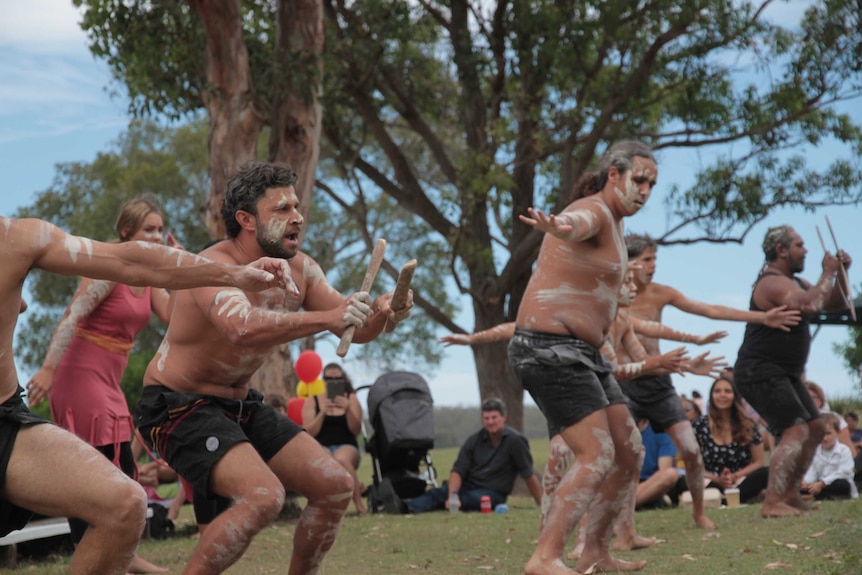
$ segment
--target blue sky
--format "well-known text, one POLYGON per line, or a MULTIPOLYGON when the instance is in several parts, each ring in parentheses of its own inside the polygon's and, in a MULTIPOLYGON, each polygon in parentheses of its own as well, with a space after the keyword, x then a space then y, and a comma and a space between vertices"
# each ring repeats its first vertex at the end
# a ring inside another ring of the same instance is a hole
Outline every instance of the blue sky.
MULTIPOLYGON (((56 163, 75 161, 89 162, 124 130, 128 122, 125 99, 108 95, 115 88, 106 65, 93 59, 86 47, 86 36, 77 26, 78 17, 70 0, 0 0, 0 95, 0 171, 3 175, 3 187, 0 191, 0 214, 7 215, 32 202, 36 193, 50 187, 56 163)), ((811 249, 803 276, 813 281, 819 276, 822 253, 814 226, 819 226, 831 246, 823 215, 829 216, 842 247, 858 260, 849 273, 856 288, 862 279, 862 219, 858 208, 835 208, 811 214, 787 210, 776 212, 749 234, 744 245, 698 245, 660 248, 656 281, 672 285, 693 299, 747 309, 751 285, 763 261, 759 245, 767 227, 785 223, 795 226, 811 249)), ((659 187, 643 211, 626 222, 627 230, 660 235, 666 227, 663 199, 672 182, 684 187, 698 169, 710 163, 711 156, 704 152, 686 151, 659 154, 659 187)), ((435 373, 427 374, 436 402, 442 405, 478 405, 478 389, 470 350, 454 347, 447 350, 445 361, 435 373)), ((858 376, 850 375, 832 349, 834 343, 848 340, 848 331, 841 327, 823 327, 814 340, 808 367, 809 378, 821 384, 829 395, 858 394, 858 376)), ((742 337, 743 324, 711 321, 668 309, 664 316, 665 324, 697 334, 723 328, 731 333, 723 342, 708 347, 716 354, 726 356, 732 363, 742 337)), ((370 383, 380 373, 347 357, 346 367, 357 382, 370 383)), ((689 394, 693 388, 705 393, 711 383, 705 378, 691 376, 675 380, 678 390, 689 394)), ((836 156, 835 148, 824 146, 807 154, 813 166, 820 169, 836 156)), ((797 20, 805 2, 778 3, 776 17, 797 20)), ((862 124, 862 105, 857 101, 846 107, 862 124)), ((458 318, 465 330, 473 330, 470 313, 464 313, 458 318)), ((325 361, 337 359, 333 350, 319 349, 325 361)), ((30 374, 18 374, 24 381, 30 374)))

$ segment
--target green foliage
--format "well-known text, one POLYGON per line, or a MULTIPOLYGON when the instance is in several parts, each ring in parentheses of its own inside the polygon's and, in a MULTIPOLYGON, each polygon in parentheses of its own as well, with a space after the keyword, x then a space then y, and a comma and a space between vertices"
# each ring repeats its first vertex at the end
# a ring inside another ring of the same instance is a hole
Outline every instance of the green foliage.
MULTIPOLYGON (((178 127, 160 127, 150 122, 133 122, 108 151, 100 153, 92 163, 69 163, 56 166, 56 175, 50 188, 37 194, 34 204, 20 209, 15 217, 37 217, 47 220, 72 233, 106 241, 116 241, 115 222, 122 204, 133 197, 149 195, 162 207, 166 228, 189 250, 198 251, 209 241, 205 229, 201 226, 200 209, 205 200, 207 187, 206 127, 201 121, 178 127)), ((32 302, 19 331, 18 358, 23 366, 34 371, 40 367, 52 335, 77 285, 78 279, 38 272, 30 273, 27 280, 32 302)), ((145 365, 157 348, 164 329, 154 320, 138 337, 122 386, 132 406, 137 401, 145 365)))
MULTIPOLYGON (((514 317, 542 237, 517 219, 530 205, 557 212, 563 207, 574 182, 612 142, 631 136, 650 142, 657 150, 702 148, 715 162, 704 167, 688 190, 673 190, 667 204, 668 226, 659 243, 739 241, 774 208, 857 204, 862 198, 862 181, 850 158, 862 152, 862 130, 838 105, 858 98, 862 89, 862 48, 858 3, 850 0, 812 1, 799 22, 785 27, 775 22, 773 3, 763 0, 549 1, 321 0, 326 14, 322 91, 324 141, 317 183, 332 200, 326 226, 338 221, 339 237, 350 256, 338 265, 347 286, 363 268, 361 253, 376 235, 397 239, 406 259, 423 252, 420 305, 431 320, 454 332, 483 329, 514 317), (451 282, 473 305, 475 325, 465 329, 451 320, 451 305, 444 295, 451 282), (817 171, 808 166, 804 152, 826 140, 843 146, 847 153, 817 171), (344 229, 351 218, 358 226, 351 234, 344 229)), ((195 111, 204 103, 203 26, 180 0, 153 3, 140 0, 75 0, 89 9, 83 23, 95 55, 104 58, 133 98, 133 112, 181 115, 195 111)), ((308 61, 280 62, 270 52, 276 32, 273 16, 279 3, 292 8, 292 0, 242 2, 244 33, 254 87, 250 96, 266 118, 275 74, 299 83, 310 76, 308 61), (273 71, 277 60, 287 68, 273 71)), ((482 392, 519 393, 517 383, 486 363, 477 365, 482 392)))

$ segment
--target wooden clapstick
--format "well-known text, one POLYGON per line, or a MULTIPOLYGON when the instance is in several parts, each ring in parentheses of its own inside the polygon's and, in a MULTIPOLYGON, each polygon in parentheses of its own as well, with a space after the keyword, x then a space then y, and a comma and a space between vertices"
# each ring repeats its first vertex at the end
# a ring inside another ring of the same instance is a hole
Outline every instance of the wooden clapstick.
MULTIPOLYGON (((839 285, 842 294, 846 301, 851 318, 853 322, 857 321, 854 302, 849 281, 849 277, 843 263, 839 261, 840 267, 840 272, 847 287, 847 293, 844 293, 844 288, 839 285)), ((826 222, 834 242, 837 256, 837 252, 840 251, 837 243, 837 239, 828 216, 825 217, 826 222)))
MULTIPOLYGON (((399 274, 390 304, 390 308, 394 311, 401 311, 406 305, 407 299, 413 275, 417 264, 417 260, 413 259, 404 264, 401 269, 399 274)), ((388 318, 384 330, 385 334, 393 331, 397 324, 391 322, 388 318)))
MULTIPOLYGON (((378 238, 375 243, 368 268, 359 291, 369 292, 371 288, 384 258, 386 247, 386 239, 378 238)), ((336 352, 339 357, 344 357, 347 353, 353 338, 356 326, 350 325, 345 329, 336 352)))

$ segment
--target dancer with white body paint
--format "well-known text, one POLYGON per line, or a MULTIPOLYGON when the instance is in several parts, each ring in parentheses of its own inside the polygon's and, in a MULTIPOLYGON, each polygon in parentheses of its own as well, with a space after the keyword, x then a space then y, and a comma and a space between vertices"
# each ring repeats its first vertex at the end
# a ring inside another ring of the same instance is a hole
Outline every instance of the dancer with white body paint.
MULTIPOLYGON (((611 363, 613 376, 620 382, 648 374, 663 374, 685 372, 701 375, 717 375, 719 367, 725 365, 723 356, 710 358, 706 352, 691 360, 686 357, 684 348, 679 348, 660 356, 649 356, 635 334, 701 345, 712 343, 726 336, 728 332, 718 331, 701 336, 686 333, 652 321, 642 321, 628 315, 627 310, 637 292, 637 285, 634 280, 636 266, 630 265, 619 293, 617 315, 600 350, 602 354, 611 363)), ((543 489, 542 516, 540 528, 543 526, 557 487, 574 460, 573 453, 558 434, 552 438, 547 462, 542 481, 543 489)), ((643 537, 636 533, 634 525, 634 511, 639 477, 635 476, 632 483, 631 504, 624 507, 615 525, 614 550, 629 550, 647 547, 655 542, 654 538, 643 537)), ((455 334, 442 337, 440 341, 447 344, 478 344, 509 340, 514 334, 516 327, 515 321, 498 325, 483 331, 472 334, 455 334)), ((575 548, 566 556, 571 559, 579 558, 585 543, 585 523, 582 519, 575 548)))
POLYGON ((229 181, 222 210, 228 238, 203 252, 207 257, 237 264, 264 255, 286 259, 296 283, 293 290, 270 290, 255 295, 236 290, 202 288, 178 293, 164 343, 145 374, 143 395, 135 414, 139 429, 150 447, 194 487, 232 499, 235 504, 215 518, 201 536, 184 572, 207 575, 223 572, 241 557, 256 533, 271 523, 281 510, 286 489, 297 491, 308 499, 295 532, 288 574, 314 574, 334 541, 354 491, 351 475, 311 436, 263 401, 261 393, 249 387, 249 379, 275 346, 328 330, 339 336, 349 326, 357 327, 353 342, 368 342, 382 331, 387 320, 397 322, 408 317, 412 304, 412 291, 405 309, 394 313, 390 308, 391 292, 372 301, 367 291, 345 297, 330 286, 317 263, 299 250, 298 242, 303 222, 294 185, 297 177, 292 169, 270 164, 252 163, 245 166, 229 181))
POLYGON ((72 575, 97 573, 110 575, 125 573, 131 562, 144 527, 146 508, 146 494, 140 485, 126 476, 103 455, 72 434, 31 413, 24 404, 12 355, 13 334, 20 307, 22 286, 29 271, 33 268, 66 275, 78 275, 136 286, 151 285, 172 289, 182 289, 204 285, 235 286, 244 289, 266 289, 283 282, 287 271, 284 261, 268 258, 249 266, 226 265, 201 258, 197 260, 187 258, 177 268, 178 250, 136 241, 108 244, 69 235, 47 222, 34 219, 16 220, 0 217, 0 332, 0 518, 0 537, 24 526, 34 512, 45 515, 79 517, 90 525, 73 554, 69 570, 72 575))
MULTIPOLYGON (((654 431, 667 433, 676 446, 678 453, 683 460, 692 498, 692 513, 695 524, 699 527, 711 530, 716 528, 714 522, 705 515, 703 500, 703 483, 704 465, 698 444, 669 375, 660 374, 642 376, 621 383, 622 390, 627 396, 635 418, 648 419, 654 431)), ((662 312, 665 306, 671 305, 685 312, 716 319, 756 322, 778 330, 785 330, 799 322, 799 312, 779 305, 766 311, 749 311, 709 304, 690 299, 674 288, 653 282, 656 266, 656 242, 645 235, 628 234, 625 239, 628 256, 642 270, 635 276, 638 292, 628 312, 631 317, 646 321, 661 322, 662 312)), ((660 355, 659 345, 656 338, 641 334, 638 336, 648 355, 660 355)))
POLYGON ((771 454, 769 465, 769 481, 761 511, 762 517, 778 517, 799 515, 810 507, 801 497, 800 491, 804 475, 824 434, 824 425, 802 379, 810 347, 809 317, 825 311, 840 311, 847 307, 842 293, 849 293, 846 277, 839 274, 840 267, 849 268, 851 257, 841 250, 835 256, 825 252, 822 262, 822 273, 815 286, 795 275, 803 270, 807 250, 800 235, 791 226, 779 226, 768 229, 762 245, 766 261, 754 285, 750 306, 753 311, 782 306, 801 312, 803 321, 788 332, 766 329, 751 322, 747 325, 734 370, 735 383, 741 394, 768 424, 771 431, 782 438, 771 454))
MULTIPOLYGON (((48 393, 53 421, 94 446, 133 480, 137 478, 137 466, 132 451, 132 418, 120 384, 135 337, 148 323, 153 312, 167 325, 169 316, 169 293, 162 288, 134 287, 108 281, 83 278, 54 333, 42 367, 27 384, 30 405, 37 405, 48 393)), ((137 241, 161 244, 164 240, 164 221, 159 207, 149 198, 136 198, 125 203, 121 209, 115 228, 120 242, 137 241)), ((136 555, 128 571, 134 573, 164 573, 169 569, 156 566, 136 555)), ((69 518, 72 542, 77 546, 87 529, 87 524, 80 519, 69 518)), ((170 247, 179 247, 171 236, 169 240, 170 247)))
POLYGON ((657 168, 650 147, 638 142, 624 142, 610 147, 601 160, 598 172, 584 174, 578 184, 578 198, 558 215, 548 216, 537 210, 529 209, 530 217, 519 217, 545 234, 535 268, 518 311, 516 331, 509 345, 509 359, 514 372, 548 420, 549 437, 560 434, 575 456, 575 461, 558 486, 536 548, 525 568, 526 575, 570 575, 574 572, 561 560, 566 540, 581 517, 590 510, 586 549, 576 565, 581 573, 591 567, 606 571, 631 571, 643 568, 646 562, 625 562, 609 555, 613 522, 626 500, 627 488, 637 471, 642 449, 638 430, 610 366, 599 350, 616 315, 618 293, 627 264, 623 235, 622 219, 637 212, 646 203, 657 176, 657 168))

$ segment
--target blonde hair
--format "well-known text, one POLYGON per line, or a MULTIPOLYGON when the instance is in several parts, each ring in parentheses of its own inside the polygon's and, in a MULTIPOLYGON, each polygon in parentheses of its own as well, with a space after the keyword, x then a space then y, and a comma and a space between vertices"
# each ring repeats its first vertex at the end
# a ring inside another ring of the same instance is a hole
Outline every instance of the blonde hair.
POLYGON ((837 434, 840 430, 840 421, 838 416, 833 413, 829 412, 821 415, 821 419, 822 418, 826 427, 832 427, 833 431, 837 434))
POLYGON ((115 227, 119 240, 123 242, 127 241, 141 228, 146 217, 152 213, 163 216, 161 209, 150 197, 140 197, 129 200, 122 205, 115 227))

